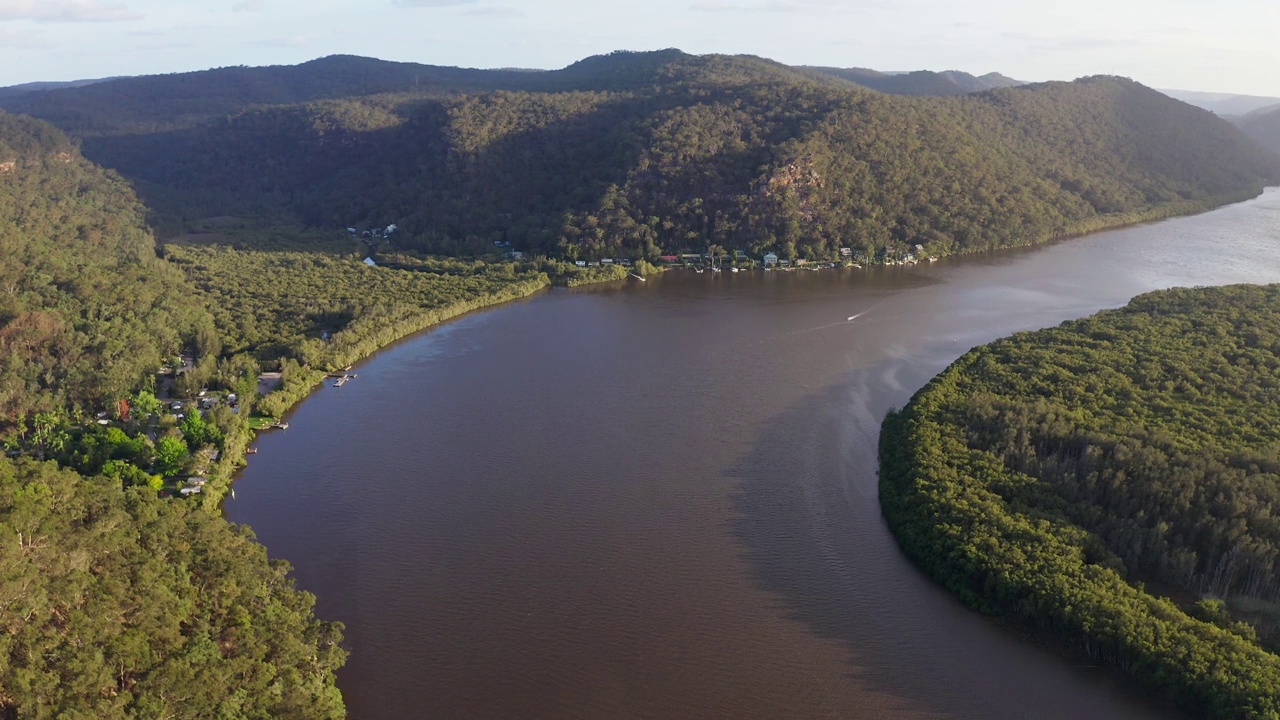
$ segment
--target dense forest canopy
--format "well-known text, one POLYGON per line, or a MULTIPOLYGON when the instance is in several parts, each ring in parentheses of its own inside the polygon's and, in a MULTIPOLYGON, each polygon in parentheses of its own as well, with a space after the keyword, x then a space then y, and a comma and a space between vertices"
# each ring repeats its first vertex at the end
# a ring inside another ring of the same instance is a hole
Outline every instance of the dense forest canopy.
POLYGON ((200 303, 189 297, 181 272, 156 257, 154 240, 144 221, 145 212, 125 181, 85 161, 64 134, 46 123, 0 112, 0 259, 0 376, 0 437, 22 429, 31 414, 65 407, 84 408, 106 407, 136 389, 145 378, 213 322, 200 303))
POLYGON ((285 718, 304 720, 346 717, 333 675, 346 656, 339 646, 341 628, 314 620, 311 595, 294 590, 285 564, 270 561, 250 533, 190 504, 161 499, 146 488, 127 488, 104 478, 86 478, 48 463, 0 458, 0 583, 0 717, 28 720, 50 718, 285 718))
POLYGON ((385 68, 376 61, 337 57, 294 68, 231 69, 181 78, 140 78, 43 93, 26 108, 78 134, 89 157, 133 179, 166 231, 177 232, 194 218, 226 214, 275 217, 316 227, 401 225, 401 248, 449 254, 477 254, 497 240, 521 250, 567 258, 643 257, 710 246, 817 259, 852 246, 868 259, 922 247, 933 255, 1017 245, 1245 197, 1280 178, 1280 159, 1265 153, 1221 119, 1120 77, 1004 88, 955 97, 908 97, 874 92, 834 76, 748 56, 692 56, 671 50, 592 57, 555 72, 439 71, 427 90, 408 85, 418 66, 385 68))
POLYGON ((1270 718, 1280 714, 1280 526, 1275 517, 1280 492, 1280 285, 1161 291, 1136 298, 1128 307, 1039 332, 1026 333, 971 351, 919 392, 904 410, 886 420, 881 446, 881 493, 885 515, 906 552, 969 605, 1071 640, 1088 654, 1122 669, 1189 709, 1213 718, 1270 718), (1167 589, 1148 593, 1143 582, 1167 589), (1159 597, 1170 592, 1181 604, 1159 597))
POLYGON ((216 514, 216 505, 159 496, 201 471, 220 481, 234 472, 249 435, 246 417, 260 366, 252 357, 223 357, 214 319, 180 267, 159 257, 141 205, 125 180, 88 162, 63 133, 40 120, 0 113, 0 436, 6 457, 0 457, 0 624, 0 718, 129 718, 138 717, 337 718, 345 714, 333 675, 343 659, 339 628, 313 618, 311 597, 294 590, 283 565, 270 563, 249 532, 233 528, 216 514), (204 416, 197 410, 168 414, 154 393, 157 370, 185 350, 201 362, 174 387, 237 379, 243 415, 224 405, 204 416), (7 458, 10 453, 56 459, 58 464, 7 458))

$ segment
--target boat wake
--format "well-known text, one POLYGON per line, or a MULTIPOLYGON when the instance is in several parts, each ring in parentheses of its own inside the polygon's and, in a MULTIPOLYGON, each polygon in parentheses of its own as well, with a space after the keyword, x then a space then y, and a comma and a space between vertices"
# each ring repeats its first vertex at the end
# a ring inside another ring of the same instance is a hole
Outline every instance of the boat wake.
POLYGON ((760 344, 781 339, 820 331, 842 326, 846 326, 869 313, 882 303, 902 291, 897 291, 880 298, 862 311, 848 317, 843 321, 839 321, 819 326, 786 332, 761 340, 760 344))

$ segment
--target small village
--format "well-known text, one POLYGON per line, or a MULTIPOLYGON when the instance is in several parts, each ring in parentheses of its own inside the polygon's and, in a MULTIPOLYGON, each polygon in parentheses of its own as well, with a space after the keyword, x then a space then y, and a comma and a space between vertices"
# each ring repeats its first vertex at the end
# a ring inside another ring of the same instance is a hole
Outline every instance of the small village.
MULTIPOLYGON (((905 266, 914 265, 920 262, 934 262, 938 258, 925 255, 925 248, 917 243, 913 252, 893 253, 886 248, 874 257, 848 247, 840 247, 838 259, 819 260, 781 257, 777 252, 768 252, 758 258, 753 258, 743 251, 670 254, 661 255, 658 259, 664 267, 671 269, 678 268, 690 269, 698 273, 709 272, 717 273, 723 271, 736 273, 746 270, 782 271, 815 270, 845 268, 861 269, 868 265, 905 266)), ((625 267, 631 267, 634 260, 627 258, 603 258, 599 260, 576 260, 575 265, 579 267, 602 267, 616 264, 625 267)))
MULTIPOLYGON (((884 247, 874 254, 848 247, 839 247, 838 256, 824 259, 784 257, 772 250, 758 257, 752 257, 742 250, 728 251, 713 245, 708 251, 700 253, 663 254, 657 257, 658 264, 667 269, 689 269, 699 273, 740 272, 747 270, 782 271, 816 270, 845 268, 860 269, 871 265, 890 266, 910 266, 925 262, 936 262, 938 257, 927 254, 923 244, 914 244, 908 251, 897 251, 884 247)), ((390 241, 400 228, 393 223, 386 226, 362 231, 353 226, 345 228, 348 235, 359 240, 366 248, 367 257, 362 261, 373 268, 379 265, 374 258, 382 241, 390 241)), ((578 268, 604 268, 615 266, 629 269, 635 267, 641 259, 630 257, 604 257, 596 259, 576 259, 571 262, 578 268)), ((518 262, 530 259, 529 253, 515 249, 510 241, 494 240, 495 254, 505 259, 518 262)))

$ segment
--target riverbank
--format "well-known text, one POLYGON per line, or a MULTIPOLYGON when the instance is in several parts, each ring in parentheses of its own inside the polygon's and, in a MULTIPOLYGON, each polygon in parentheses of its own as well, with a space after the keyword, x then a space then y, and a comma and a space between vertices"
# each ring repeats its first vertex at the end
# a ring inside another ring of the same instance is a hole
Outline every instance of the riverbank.
POLYGON ((1145 704, 1147 694, 1104 670, 1039 648, 966 608, 906 560, 881 517, 876 495, 875 436, 884 415, 973 345, 1118 306, 1155 287, 1280 281, 1275 219, 1280 191, 1216 212, 998 256, 959 257, 918 269, 849 273, 741 274, 716 278, 676 271, 646 285, 548 293, 397 344, 358 366, 357 391, 322 391, 293 412, 291 430, 262 436, 225 512, 296 569, 300 586, 317 595, 319 616, 343 621, 353 653, 340 681, 353 717, 391 720, 429 704, 443 716, 485 719, 642 714, 651 717, 844 717, 1149 720, 1176 716, 1145 704), (620 391, 626 378, 646 378, 644 393, 620 391))
MULTIPOLYGON (((319 386, 327 374, 365 359, 384 347, 415 333, 467 313, 527 297, 554 285, 572 288, 625 280, 629 273, 625 267, 615 266, 576 268, 554 277, 541 272, 534 280, 516 281, 501 290, 439 308, 425 310, 405 309, 400 319, 371 330, 365 327, 358 342, 348 343, 343 335, 321 363, 301 368, 283 377, 280 387, 259 401, 258 414, 282 418, 319 386)), ((1175 217, 1197 214, 1255 198, 1266 190, 1262 188, 1202 200, 1163 204, 1140 212, 1100 216, 1034 242, 1004 244, 993 249, 953 254, 962 255, 1034 246, 1175 217)), ((221 458, 210 471, 209 480, 200 501, 216 512, 238 473, 247 463, 248 450, 257 434, 246 426, 227 436, 221 458)), ((660 272, 668 269, 657 267, 652 271, 660 272)))
MULTIPOLYGON (((468 313, 528 297, 551 286, 551 279, 544 274, 531 280, 515 281, 500 290, 438 308, 421 310, 405 309, 397 318, 382 321, 383 327, 361 329, 359 341, 348 342, 339 334, 329 355, 319 365, 301 367, 282 376, 279 387, 259 400, 256 409, 257 414, 281 419, 299 403, 321 385, 328 374, 365 359, 381 349, 408 336, 468 313)), ((247 463, 248 451, 258 431, 251 429, 247 422, 226 438, 220 458, 209 474, 200 502, 213 513, 218 511, 237 474, 247 463)))

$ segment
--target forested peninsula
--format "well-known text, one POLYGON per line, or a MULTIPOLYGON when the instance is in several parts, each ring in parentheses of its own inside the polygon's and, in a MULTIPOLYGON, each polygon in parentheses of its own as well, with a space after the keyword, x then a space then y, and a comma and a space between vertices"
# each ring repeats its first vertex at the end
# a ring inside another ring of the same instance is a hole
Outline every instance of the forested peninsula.
POLYGON ((907 555, 968 605, 1069 643, 1084 655, 1118 668, 1183 708, 1210 718, 1273 718, 1280 715, 1280 525, 1273 516, 1280 495, 1280 285, 1170 290, 1139 296, 1126 307, 1038 332, 1021 333, 967 353, 885 420, 881 441, 881 499, 885 516, 907 555))

